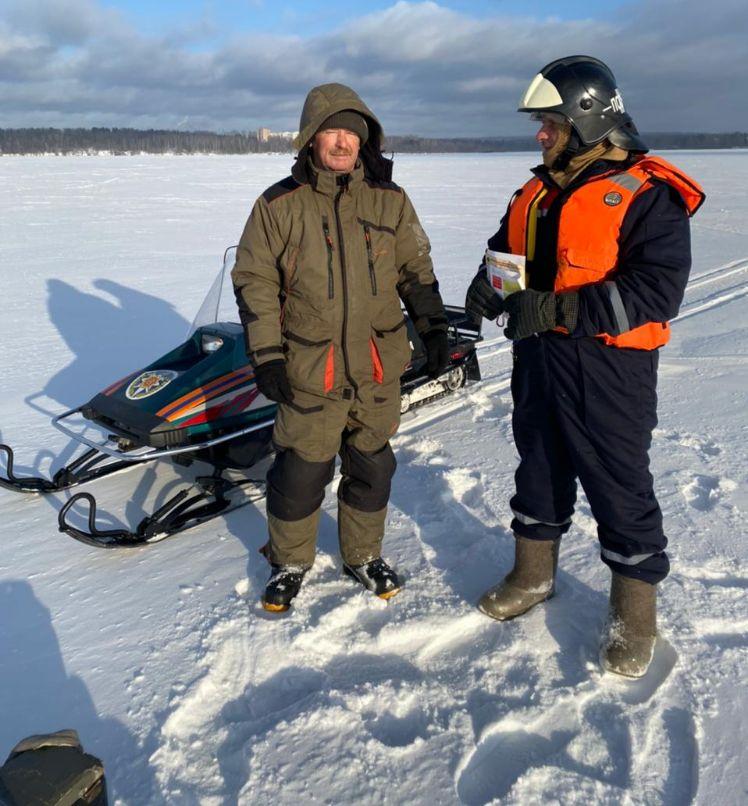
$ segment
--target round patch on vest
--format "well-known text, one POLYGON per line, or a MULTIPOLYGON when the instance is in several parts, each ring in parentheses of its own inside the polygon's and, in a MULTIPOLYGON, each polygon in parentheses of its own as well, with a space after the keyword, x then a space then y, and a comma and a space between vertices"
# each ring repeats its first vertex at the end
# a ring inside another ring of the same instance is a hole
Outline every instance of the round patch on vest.
POLYGON ((616 191, 612 191, 607 193, 604 197, 604 203, 609 206, 616 206, 622 202, 623 198, 622 194, 616 191))

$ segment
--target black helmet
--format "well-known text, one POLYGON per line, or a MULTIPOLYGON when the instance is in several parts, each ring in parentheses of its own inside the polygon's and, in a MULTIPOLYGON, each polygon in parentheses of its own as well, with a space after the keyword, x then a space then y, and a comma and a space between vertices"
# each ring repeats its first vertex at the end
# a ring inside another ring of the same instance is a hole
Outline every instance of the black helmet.
POLYGON ((629 151, 646 152, 648 148, 641 138, 629 114, 625 111, 624 104, 613 73, 602 61, 590 56, 576 55, 555 60, 544 67, 534 78, 522 97, 518 111, 532 113, 552 113, 559 114, 570 123, 580 142, 575 151, 582 151, 606 138, 615 145, 629 151))

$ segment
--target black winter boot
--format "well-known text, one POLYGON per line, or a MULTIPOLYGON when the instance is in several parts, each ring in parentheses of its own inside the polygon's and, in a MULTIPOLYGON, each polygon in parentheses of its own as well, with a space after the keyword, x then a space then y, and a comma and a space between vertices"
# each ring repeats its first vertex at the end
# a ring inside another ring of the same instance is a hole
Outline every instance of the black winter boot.
POLYGON ((478 608, 487 615, 498 620, 507 620, 523 614, 537 604, 550 598, 554 593, 555 576, 557 567, 560 539, 552 540, 534 540, 515 535, 515 556, 514 567, 504 580, 484 594, 478 604, 478 608))
POLYGON ((344 573, 358 581, 366 588, 382 599, 388 599, 399 593, 402 587, 402 583, 396 572, 380 557, 358 566, 351 566, 344 563, 343 568, 344 573))
POLYGON ((271 565, 271 574, 261 601, 264 609, 273 612, 282 612, 288 610, 292 601, 299 592, 303 579, 308 569, 298 566, 285 566, 271 565))
POLYGON ((601 651, 601 664, 604 670, 619 675, 635 678, 641 677, 646 673, 653 656, 656 637, 656 586, 643 581, 623 576, 612 572, 609 613, 601 651))

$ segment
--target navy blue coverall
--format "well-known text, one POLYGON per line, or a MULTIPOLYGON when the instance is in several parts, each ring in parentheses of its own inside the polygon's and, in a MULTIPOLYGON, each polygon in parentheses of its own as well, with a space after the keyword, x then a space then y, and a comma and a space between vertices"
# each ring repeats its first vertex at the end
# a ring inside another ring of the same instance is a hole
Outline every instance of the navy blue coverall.
MULTIPOLYGON (((512 530, 524 538, 548 540, 558 538, 569 530, 576 497, 576 479, 582 484, 598 527, 602 560, 619 574, 656 584, 667 575, 669 568, 661 511, 654 493, 648 455, 652 432, 657 423, 657 352, 608 346, 594 336, 600 332, 616 333, 617 321, 608 292, 600 285, 586 285, 579 289, 579 324, 571 336, 550 331, 515 342, 513 350, 513 434, 521 460, 515 475, 516 491, 510 502, 514 515, 512 530)), ((679 194, 665 182, 657 181, 632 201, 620 229, 618 270, 615 279, 631 328, 650 322, 664 322, 678 315, 691 267, 690 230, 687 211, 679 194)), ((626 163, 595 162, 554 198, 545 214, 537 220, 535 255, 527 264, 530 289, 554 290, 559 216, 564 200, 588 178, 617 167, 625 171, 626 163)), ((507 215, 487 244, 491 250, 508 252, 507 215)), ((547 170, 542 165, 533 172, 547 185, 556 187, 547 170)))

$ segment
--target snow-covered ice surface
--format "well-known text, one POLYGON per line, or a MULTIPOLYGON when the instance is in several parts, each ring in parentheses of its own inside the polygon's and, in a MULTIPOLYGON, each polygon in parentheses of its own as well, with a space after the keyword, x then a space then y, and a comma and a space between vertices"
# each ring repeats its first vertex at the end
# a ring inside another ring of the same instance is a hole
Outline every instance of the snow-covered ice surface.
MULTIPOLYGON (((508 569, 512 556, 508 503, 515 461, 510 425, 510 348, 490 323, 479 354, 485 380, 405 419, 394 444, 399 462, 388 522, 386 554, 407 575, 406 589, 388 604, 374 598, 340 575, 332 494, 326 499, 317 561, 290 615, 271 618, 257 607, 268 567, 256 551, 266 539, 263 508, 249 507, 151 548, 107 552, 86 547, 56 532, 56 512, 70 493, 44 498, 0 492, 0 761, 24 735, 75 726, 87 748, 105 761, 113 802, 123 804, 226 804, 745 803, 748 628, 745 516, 748 506, 746 407, 748 347, 748 153, 682 153, 667 155, 704 184, 710 199, 693 222, 694 268, 680 318, 661 357, 660 418, 651 457, 671 542, 672 576, 660 587, 660 636, 651 673, 636 683, 611 679, 597 670, 598 638, 605 616, 609 572, 599 560, 593 521, 583 497, 562 550, 558 596, 521 619, 501 625, 481 615, 473 604, 508 569)), ((229 245, 236 242, 255 196, 289 170, 288 156, 1 158, 2 385, 0 436, 16 448, 19 470, 54 470, 72 451, 47 420, 180 342, 229 245)), ((394 177, 407 188, 432 240, 435 263, 447 301, 459 302, 510 195, 526 178, 532 155, 400 156, 394 177)), ((163 492, 184 484, 189 472, 165 466, 135 469, 90 485, 115 521, 137 522, 163 492)))

